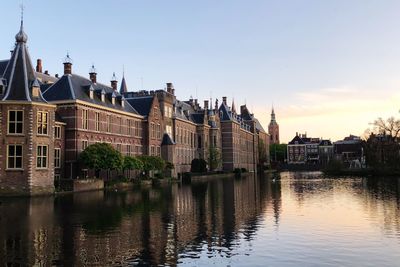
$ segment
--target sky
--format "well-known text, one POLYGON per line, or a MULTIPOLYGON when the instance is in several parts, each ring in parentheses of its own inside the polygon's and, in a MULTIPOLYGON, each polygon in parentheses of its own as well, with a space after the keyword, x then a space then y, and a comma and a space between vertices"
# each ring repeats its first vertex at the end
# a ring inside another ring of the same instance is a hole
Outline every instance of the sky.
MULTIPOLYGON (((24 26, 29 38, 28 45, 32 60, 43 59, 43 68, 53 74, 63 72, 63 60, 68 52, 73 60, 73 72, 86 76, 92 64, 96 67, 99 81, 108 84, 114 71, 120 81, 124 68, 129 90, 148 90, 165 88, 165 82, 173 82, 179 99, 198 98, 201 104, 204 99, 228 97, 229 104, 234 99, 236 107, 245 103, 267 129, 273 104, 280 129, 281 142, 288 142, 299 132, 315 137, 338 140, 350 134, 361 135, 377 117, 399 117, 400 101, 400 1, 371 0, 339 0, 331 1, 309 0, 281 0, 277 1, 261 0, 204 0, 200 1, 156 0, 139 1, 127 0, 88 0, 84 1, 24 0, 24 26)), ((8 59, 20 24, 20 2, 13 0, 2 0, 2 22, 0 26, 0 59, 8 59)))

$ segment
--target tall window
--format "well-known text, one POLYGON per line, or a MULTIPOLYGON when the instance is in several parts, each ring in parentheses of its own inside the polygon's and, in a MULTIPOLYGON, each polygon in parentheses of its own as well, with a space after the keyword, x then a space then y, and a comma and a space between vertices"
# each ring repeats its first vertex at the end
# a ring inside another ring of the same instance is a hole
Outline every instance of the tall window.
POLYGON ((38 134, 47 135, 48 133, 48 114, 47 112, 39 111, 37 114, 37 132, 38 134))
POLYGON ((46 145, 38 145, 37 148, 37 168, 47 168, 48 149, 48 146, 46 145))
POLYGON ((7 168, 10 169, 21 169, 22 167, 22 145, 8 145, 7 148, 7 168))
POLYGON ((82 150, 85 150, 88 146, 88 140, 82 140, 82 150))
POLYGON ((89 125, 88 116, 88 110, 82 110, 82 128, 84 129, 88 129, 88 123, 89 125))
POLYGON ((122 123, 122 119, 120 116, 118 120, 119 122, 119 134, 122 134, 122 127, 123 127, 122 123))
POLYGON ((100 131, 100 114, 101 113, 97 112, 95 114, 95 129, 96 131, 100 131))
POLYGON ((23 132, 23 111, 21 110, 10 110, 8 114, 8 133, 11 134, 22 134, 23 132))
POLYGON ((61 149, 59 148, 55 148, 54 153, 55 151, 54 160, 54 167, 56 168, 60 168, 61 166, 61 149))
POLYGON ((54 131, 55 137, 56 139, 60 139, 61 137, 61 126, 55 126, 55 133, 54 131))
POLYGON ((111 132, 111 116, 109 115, 107 115, 107 132, 111 132))
POLYGON ((117 144, 116 146, 116 150, 120 152, 122 151, 121 146, 121 144, 117 144))

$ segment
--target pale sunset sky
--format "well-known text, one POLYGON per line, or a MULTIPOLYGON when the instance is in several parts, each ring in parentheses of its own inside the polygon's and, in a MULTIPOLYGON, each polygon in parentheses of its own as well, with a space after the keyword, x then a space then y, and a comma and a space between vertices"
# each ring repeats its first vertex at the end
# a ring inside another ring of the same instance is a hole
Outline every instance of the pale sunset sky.
MULTIPOLYGON (((42 1, 24 0, 25 12, 24 26, 29 38, 28 44, 32 60, 43 59, 43 68, 53 74, 62 72, 62 62, 68 50, 74 62, 73 72, 86 76, 93 62, 98 72, 98 81, 108 84, 113 72, 121 79, 124 65, 129 90, 164 88, 165 82, 174 82, 178 99, 185 100, 192 96, 202 103, 204 99, 228 97, 230 103, 234 97, 236 106, 246 103, 267 129, 272 104, 274 105, 283 143, 290 141, 296 132, 307 132, 309 136, 338 140, 350 134, 361 135, 371 122, 378 117, 400 116, 400 1, 338 0, 333 1, 305 0, 282 1, 254 0, 150 1, 117 0, 99 1, 42 1)), ((0 26, 0 60, 9 58, 20 21, 20 2, 13 0, 4 0, 1 4, 2 22, 0 26)))

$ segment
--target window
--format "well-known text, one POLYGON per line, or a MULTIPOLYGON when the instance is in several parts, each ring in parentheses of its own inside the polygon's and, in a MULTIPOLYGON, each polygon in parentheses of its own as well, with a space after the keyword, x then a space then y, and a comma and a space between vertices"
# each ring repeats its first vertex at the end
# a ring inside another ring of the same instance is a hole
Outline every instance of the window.
POLYGON ((55 138, 57 139, 61 139, 61 126, 55 126, 55 138))
POLYGON ((121 152, 121 144, 117 144, 116 146, 116 150, 120 152, 121 152))
POLYGON ((100 131, 100 114, 101 113, 97 112, 95 114, 95 129, 96 131, 100 131))
POLYGON ((107 115, 107 132, 111 132, 111 116, 109 115, 107 115))
POLYGON ((61 149, 59 148, 55 148, 54 163, 54 167, 56 168, 60 168, 61 166, 61 149))
POLYGON ((82 110, 82 128, 84 129, 88 129, 88 110, 82 110))
POLYGON ((167 124, 166 129, 167 134, 170 134, 168 135, 172 137, 172 128, 169 124, 168 126, 167 124))
POLYGON ((126 145, 126 154, 127 156, 131 156, 131 147, 128 143, 128 145, 126 145))
POLYGON ((8 133, 11 134, 22 134, 23 132, 23 111, 21 110, 10 110, 8 114, 8 133))
POLYGON ((123 132, 122 128, 123 128, 122 122, 122 118, 120 117, 118 118, 119 124, 119 134, 122 134, 123 132))
POLYGON ((47 135, 48 133, 48 113, 46 112, 39 111, 37 114, 37 133, 43 135, 47 135))
POLYGON ((48 148, 48 146, 44 145, 38 145, 37 148, 37 168, 47 168, 48 148))
POLYGON ((82 140, 82 150, 85 150, 88 146, 88 141, 86 140, 82 140))
POLYGON ((22 145, 8 145, 7 148, 7 169, 22 169, 22 145))

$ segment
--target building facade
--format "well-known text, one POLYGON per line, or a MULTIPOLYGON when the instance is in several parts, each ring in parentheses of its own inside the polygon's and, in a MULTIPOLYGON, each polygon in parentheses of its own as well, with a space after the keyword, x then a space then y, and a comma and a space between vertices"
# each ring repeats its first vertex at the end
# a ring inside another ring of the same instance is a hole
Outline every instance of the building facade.
POLYGON ((174 85, 168 82, 165 89, 133 92, 129 90, 124 75, 119 89, 118 80, 114 73, 108 85, 98 81, 96 68, 92 66, 86 77, 73 73, 73 60, 67 55, 63 63, 63 75, 50 75, 48 71, 43 71, 43 63, 41 59, 37 60, 36 68, 33 67, 26 45, 28 39, 21 24, 21 28, 16 37, 16 43, 10 59, 0 61, 0 118, 1 122, 0 137, 3 141, 0 144, 0 193, 4 192, 32 194, 53 193, 55 180, 95 177, 110 179, 120 174, 116 171, 104 171, 97 173, 81 164, 79 160, 80 153, 91 144, 100 143, 109 143, 124 155, 131 156, 147 155, 158 156, 173 164, 174 168, 172 175, 190 171, 192 160, 199 157, 211 163, 211 157, 216 157, 217 164, 209 164, 209 169, 231 171, 239 167, 255 172, 260 156, 259 144, 263 145, 267 154, 261 157, 269 158, 269 150, 270 136, 246 106, 242 106, 239 114, 232 103, 230 107, 225 96, 220 106, 217 100, 205 100, 202 107, 196 98, 183 101, 176 98, 174 85))

